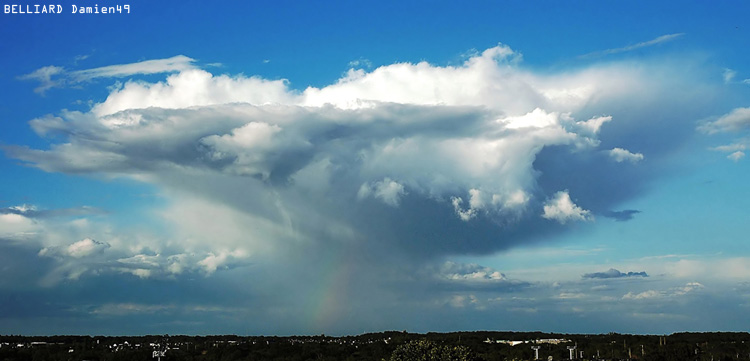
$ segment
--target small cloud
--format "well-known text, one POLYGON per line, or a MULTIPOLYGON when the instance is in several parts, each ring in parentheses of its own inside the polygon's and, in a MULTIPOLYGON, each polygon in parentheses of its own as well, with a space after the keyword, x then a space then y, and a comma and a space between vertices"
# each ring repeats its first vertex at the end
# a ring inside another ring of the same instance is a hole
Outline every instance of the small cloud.
POLYGON ((727 156, 727 158, 736 162, 740 161, 741 159, 745 157, 745 153, 741 151, 736 151, 727 156))
POLYGON ((262 62, 265 64, 267 64, 271 62, 270 59, 264 59, 262 62))
POLYGON ((638 277, 648 277, 647 273, 643 271, 639 272, 628 272, 624 273, 611 267, 608 271, 585 274, 581 278, 588 279, 611 279, 615 278, 638 277))
POLYGON ((696 282, 691 282, 689 283, 688 283, 684 286, 673 289, 673 295, 678 296, 684 295, 705 288, 705 286, 700 283, 696 282))
POLYGON ((23 215, 28 216, 37 212, 37 206, 27 204, 23 204, 19 206, 13 206, 6 208, 0 209, 0 214, 19 214, 23 215))
POLYGON ((609 156, 614 160, 619 163, 626 161, 633 163, 636 163, 644 159, 644 155, 640 153, 633 153, 625 149, 621 148, 615 148, 608 152, 609 156))
POLYGON ((558 295, 554 298, 561 299, 581 299, 586 297, 586 295, 582 293, 567 292, 563 292, 558 295))
POLYGON ((639 293, 628 292, 627 294, 623 295, 622 299, 629 299, 636 300, 649 299, 660 298, 665 296, 664 292, 653 290, 648 290, 643 292, 639 293))
POLYGON ((394 181, 387 177, 381 181, 362 184, 358 192, 358 198, 363 199, 370 196, 381 200, 388 205, 395 207, 398 207, 402 196, 406 194, 404 186, 395 181, 394 181))
POLYGON ((249 255, 244 251, 239 249, 231 252, 226 252, 224 251, 215 253, 211 252, 202 260, 196 263, 208 274, 212 274, 219 269, 229 269, 240 264, 240 260, 248 257, 249 255))
POLYGON ((460 219, 466 222, 474 218, 476 214, 476 210, 471 208, 467 209, 464 209, 460 206, 463 202, 462 198, 454 197, 451 200, 453 206, 456 213, 460 219))
POLYGON ((482 266, 475 264, 463 264, 447 261, 442 265, 440 272, 442 277, 449 280, 460 281, 484 282, 501 281, 507 281, 506 276, 502 273, 491 268, 482 266))
POLYGON ((715 147, 709 149, 716 151, 730 153, 738 151, 743 151, 747 149, 750 143, 750 139, 743 139, 743 140, 730 144, 715 147))
POLYGON ((368 69, 372 68, 372 63, 370 60, 363 58, 358 58, 360 59, 353 60, 348 63, 349 68, 364 68, 368 69))
POLYGON ((605 217, 611 218, 617 221, 628 221, 632 219, 635 214, 642 213, 638 210, 623 210, 621 211, 607 211, 601 214, 605 217))
POLYGON ((447 301, 449 305, 455 308, 464 308, 470 305, 477 305, 479 302, 476 296, 472 294, 468 295, 454 295, 450 297, 447 301))
POLYGON ((64 83, 64 80, 52 78, 66 72, 64 68, 55 66, 47 66, 38 69, 31 73, 18 77, 22 80, 36 80, 41 84, 33 90, 34 92, 41 95, 44 95, 46 91, 54 87, 57 87, 64 83))
MULTIPOLYGON (((467 209, 462 208, 463 199, 459 197, 452 197, 451 202, 454 208, 456 215, 463 221, 467 222, 476 216, 477 212, 477 207, 474 207, 470 199, 469 205, 471 206, 467 209)), ((473 191, 473 189, 469 191, 473 191)))
POLYGON ((572 202, 572 201, 567 190, 565 191, 556 192, 555 196, 544 205, 542 217, 548 219, 557 221, 562 224, 564 224, 569 221, 586 221, 593 220, 593 216, 591 216, 590 211, 583 209, 572 202))
POLYGON ((85 60, 88 58, 89 58, 90 55, 77 55, 79 56, 75 56, 73 62, 74 64, 78 64, 78 62, 85 60))
POLYGON ((737 73, 737 72, 731 69, 725 68, 722 75, 723 77, 724 83, 727 84, 731 82, 735 77, 737 73))
POLYGON ((745 157, 745 152, 750 146, 750 138, 746 138, 737 141, 733 143, 710 148, 709 149, 713 151, 728 153, 727 158, 735 162, 739 161, 745 157))

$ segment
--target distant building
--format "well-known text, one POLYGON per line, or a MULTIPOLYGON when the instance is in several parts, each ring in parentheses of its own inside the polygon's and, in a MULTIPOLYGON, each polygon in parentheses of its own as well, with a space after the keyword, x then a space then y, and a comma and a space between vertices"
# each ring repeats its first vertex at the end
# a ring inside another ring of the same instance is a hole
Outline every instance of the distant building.
POLYGON ((561 339, 548 339, 526 340, 522 341, 514 340, 496 340, 494 341, 489 338, 483 342, 491 344, 493 343, 502 344, 506 344, 511 346, 515 346, 521 344, 533 343, 538 344, 551 344, 556 345, 558 344, 572 342, 571 340, 561 339))

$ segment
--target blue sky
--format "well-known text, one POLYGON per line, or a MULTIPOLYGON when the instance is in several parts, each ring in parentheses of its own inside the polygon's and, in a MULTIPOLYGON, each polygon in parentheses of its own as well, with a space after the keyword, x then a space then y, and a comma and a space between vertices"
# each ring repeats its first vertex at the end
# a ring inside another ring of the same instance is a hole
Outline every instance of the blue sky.
POLYGON ((73 14, 67 0, 61 14, 0 14, 0 90, 0 270, 0 333, 47 334, 348 334, 395 329, 421 332, 483 329, 576 332, 670 333, 680 331, 746 331, 750 301, 750 247, 747 242, 748 171, 745 153, 750 145, 750 74, 746 2, 469 2, 167 2, 107 0, 98 6, 130 5, 131 14, 73 14))

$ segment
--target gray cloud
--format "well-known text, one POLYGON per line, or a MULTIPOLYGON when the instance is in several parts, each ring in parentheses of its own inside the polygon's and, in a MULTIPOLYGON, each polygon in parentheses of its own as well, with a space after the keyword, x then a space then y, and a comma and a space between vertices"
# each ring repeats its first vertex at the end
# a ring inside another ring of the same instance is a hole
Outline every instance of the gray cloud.
POLYGON ((584 274, 581 278, 588 279, 610 279, 614 278, 637 277, 648 277, 647 273, 643 271, 639 272, 629 272, 623 273, 616 269, 612 268, 607 271, 603 272, 599 272, 584 274))
POLYGON ((606 217, 615 219, 617 221, 628 221, 632 219, 636 215, 642 212, 638 210, 623 210, 621 211, 606 211, 601 214, 606 217))
POLYGON ((91 215, 98 215, 107 214, 107 211, 95 207, 85 206, 72 208, 56 209, 37 209, 36 207, 29 205, 23 205, 11 207, 0 208, 0 214, 15 214, 30 218, 62 217, 67 217, 91 215))

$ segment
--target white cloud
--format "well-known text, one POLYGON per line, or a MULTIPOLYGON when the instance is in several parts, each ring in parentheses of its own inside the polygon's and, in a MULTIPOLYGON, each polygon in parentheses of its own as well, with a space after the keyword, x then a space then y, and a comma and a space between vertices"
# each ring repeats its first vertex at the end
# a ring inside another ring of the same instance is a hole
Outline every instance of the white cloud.
POLYGON ((701 283, 695 282, 689 282, 683 286, 675 287, 663 291, 655 290, 649 290, 638 293, 629 292, 622 297, 622 299, 635 300, 657 299, 664 298, 680 297, 705 288, 701 283))
POLYGON ((464 264, 447 261, 441 266, 439 273, 441 278, 453 281, 482 282, 489 282, 508 281, 505 275, 494 269, 474 264, 464 264))
POLYGON ((636 163, 644 159, 644 155, 640 153, 633 153, 625 149, 621 148, 612 148, 608 153, 610 157, 618 163, 626 161, 633 163, 636 163))
POLYGON ((570 221, 586 221, 593 220, 593 217, 588 210, 585 210, 573 203, 567 191, 559 191, 544 205, 542 217, 548 219, 557 221, 562 224, 564 224, 570 221))
POLYGON ((201 139, 201 143, 207 146, 211 149, 208 155, 212 160, 219 161, 225 159, 231 160, 232 164, 224 168, 241 175, 260 175, 264 178, 268 178, 270 170, 267 165, 269 152, 274 150, 275 141, 274 137, 282 130, 279 126, 260 122, 252 122, 232 130, 230 134, 220 135, 212 135, 201 139))
POLYGON ((27 204, 23 204, 19 206, 13 206, 9 207, 9 209, 17 211, 23 214, 36 211, 39 209, 36 206, 27 204))
POLYGON ((92 110, 94 114, 101 116, 109 115, 128 109, 139 109, 151 107, 168 108, 173 109, 234 103, 249 103, 258 105, 280 103, 295 103, 296 96, 288 90, 286 80, 267 80, 255 77, 247 78, 243 76, 232 77, 224 75, 215 76, 205 70, 193 69, 180 72, 169 76, 165 82, 151 83, 128 81, 120 88, 110 93, 105 101, 96 105, 92 110))
POLYGON ((52 78, 56 76, 64 73, 65 69, 61 67, 53 66, 48 66, 37 69, 33 72, 19 77, 20 79, 27 80, 36 80, 41 84, 33 91, 42 95, 48 90, 61 84, 61 80, 52 78))
POLYGON ((35 233, 40 231, 40 229, 34 220, 27 217, 22 214, 10 213, 4 214, 0 213, 0 239, 4 239, 16 241, 22 241, 34 235, 35 233))
POLYGON ((248 254, 244 251, 240 249, 232 251, 227 251, 219 252, 218 254, 210 253, 202 260, 198 262, 198 265, 202 266, 209 275, 214 272, 221 267, 225 267, 229 265, 236 260, 247 258, 248 254))
POLYGON ((697 282, 690 282, 685 285, 685 286, 674 289, 673 294, 679 296, 687 294, 695 291, 700 290, 705 288, 701 283, 697 282))
POLYGON ((742 139, 733 143, 714 147, 709 149, 711 150, 727 153, 729 153, 726 158, 738 163, 741 160, 745 157, 745 150, 747 150, 750 145, 750 139, 742 139))
POLYGON ((466 221, 470 220, 476 216, 477 210, 473 208, 465 209, 461 207, 463 200, 458 197, 452 197, 451 202, 454 208, 454 210, 461 220, 466 221))
POLYGON ((77 81, 85 81, 96 78, 102 78, 125 77, 138 74, 151 74, 177 72, 185 71, 196 67, 192 64, 195 60, 183 55, 179 55, 170 58, 149 60, 134 63, 113 65, 96 68, 73 71, 68 74, 77 81))
POLYGON ((66 249, 66 253, 70 256, 75 258, 79 258, 89 256, 98 252, 101 252, 110 247, 109 245, 103 242, 99 242, 89 238, 87 238, 76 242, 70 245, 66 249))
POLYGON ((373 65, 371 61, 367 59, 363 58, 358 58, 360 59, 353 60, 348 63, 348 66, 352 68, 363 68, 368 69, 372 68, 373 65))
POLYGON ((750 126, 750 108, 739 107, 734 109, 730 112, 720 117, 716 120, 700 126, 698 129, 706 133, 711 134, 723 132, 736 132, 744 129, 750 126))
POLYGON ((457 294, 452 296, 447 300, 447 305, 448 303, 451 307, 458 308, 464 308, 471 305, 478 305, 479 301, 476 296, 472 294, 464 295, 457 294))
POLYGON ((394 207, 398 207, 401 197, 407 194, 403 185, 387 177, 382 180, 368 184, 362 184, 357 194, 359 199, 363 199, 371 196, 379 199, 386 204, 394 207))
POLYGON ((735 151, 727 156, 727 158, 736 162, 737 162, 743 158, 745 157, 745 153, 742 151, 735 151))
POLYGON ((649 291, 645 291, 638 293, 629 292, 622 297, 624 299, 632 299, 634 300, 649 299, 665 297, 665 294, 662 292, 654 290, 647 290, 649 291))
POLYGON ((750 144, 750 139, 743 139, 743 140, 730 144, 711 148, 711 150, 729 153, 740 152, 748 149, 748 145, 750 144))

